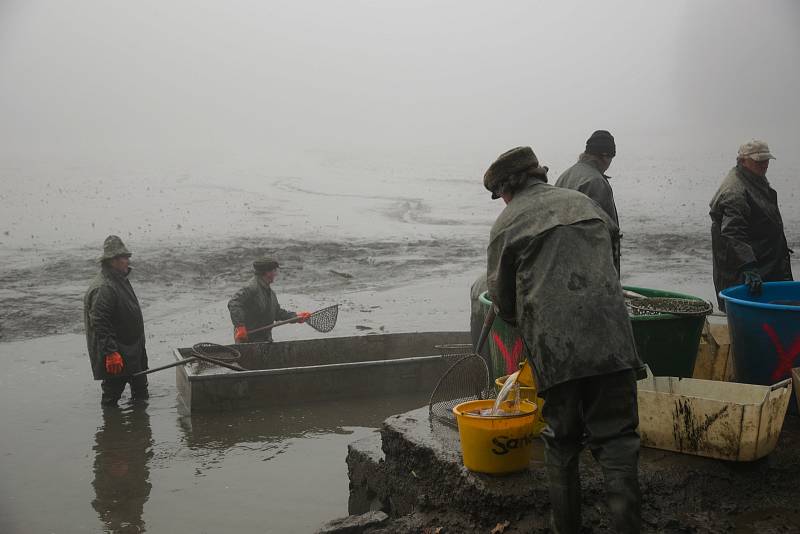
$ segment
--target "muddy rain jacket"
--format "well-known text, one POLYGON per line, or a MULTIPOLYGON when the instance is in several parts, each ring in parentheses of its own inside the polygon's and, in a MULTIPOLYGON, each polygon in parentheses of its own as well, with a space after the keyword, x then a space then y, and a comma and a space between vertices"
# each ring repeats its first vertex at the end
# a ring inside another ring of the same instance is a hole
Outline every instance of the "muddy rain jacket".
MULTIPOLYGON (((239 290, 229 302, 228 307, 234 327, 244 325, 248 331, 272 324, 274 322, 293 318, 297 314, 285 310, 280 307, 276 296, 268 284, 259 276, 255 276, 250 284, 239 290)), ((258 332, 247 337, 250 342, 267 341, 272 341, 272 330, 258 332)))
MULTIPOLYGON (((615 225, 619 227, 618 215, 614 199, 613 190, 609 182, 609 177, 600 172, 595 161, 585 154, 581 154, 578 162, 561 174, 555 185, 561 187, 579 191, 598 203, 615 225)), ((620 273, 620 248, 618 243, 613 249, 615 267, 620 273)))
POLYGON ((776 193, 765 179, 740 166, 736 166, 728 174, 710 203, 714 285, 717 292, 742 283, 741 274, 744 266, 753 267, 765 281, 792 280, 790 253, 785 236, 782 219, 778 206, 776 193))
POLYGON ((127 276, 104 266, 101 271, 92 281, 84 297, 84 322, 86 333, 87 347, 95 380, 129 376, 137 372, 148 369, 148 360, 145 345, 143 318, 138 300, 127 276), (105 356, 114 352, 119 352, 123 359, 123 369, 120 375, 110 375, 105 370, 105 356))
POLYGON ((542 182, 533 182, 530 186, 518 192, 497 219, 491 231, 487 272, 489 294, 503 319, 517 325, 530 351, 537 385, 543 392, 555 385, 579 378, 601 375, 629 369, 641 370, 643 365, 637 355, 631 325, 612 257, 612 242, 617 239, 618 228, 598 206, 584 195, 567 189, 550 186, 542 182))

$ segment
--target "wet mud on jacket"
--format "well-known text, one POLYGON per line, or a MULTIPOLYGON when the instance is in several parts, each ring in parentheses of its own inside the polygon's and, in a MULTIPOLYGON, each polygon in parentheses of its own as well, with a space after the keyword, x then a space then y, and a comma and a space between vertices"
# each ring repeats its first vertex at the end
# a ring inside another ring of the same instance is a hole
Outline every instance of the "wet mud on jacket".
POLYGON ((143 318, 138 300, 126 275, 104 266, 99 274, 92 280, 84 298, 84 322, 86 333, 87 347, 95 380, 128 376, 148 368, 148 360, 145 345, 143 318), (118 375, 110 375, 105 370, 105 356, 114 352, 119 352, 123 359, 123 372, 118 375))
POLYGON ((518 326, 530 351, 537 384, 542 391, 571 380, 632 369, 641 372, 643 365, 636 352, 631 325, 612 257, 612 242, 618 234, 617 227, 597 204, 578 192, 535 182, 515 195, 495 222, 490 235, 487 271, 489 293, 503 319, 518 326))
MULTIPOLYGON (((266 282, 259 276, 254 276, 250 284, 240 289, 228 303, 231 319, 234 327, 244 325, 248 331, 272 324, 274 322, 292 318, 297 315, 281 308, 274 292, 266 282)), ((265 341, 272 341, 272 330, 248 335, 248 340, 252 342, 265 341)))
POLYGON ((785 236, 783 224, 777 201, 777 195, 766 178, 759 176, 740 166, 736 166, 728 174, 710 203, 714 285, 717 292, 742 283, 741 274, 743 267, 754 265, 764 281, 792 280, 790 253, 785 236))

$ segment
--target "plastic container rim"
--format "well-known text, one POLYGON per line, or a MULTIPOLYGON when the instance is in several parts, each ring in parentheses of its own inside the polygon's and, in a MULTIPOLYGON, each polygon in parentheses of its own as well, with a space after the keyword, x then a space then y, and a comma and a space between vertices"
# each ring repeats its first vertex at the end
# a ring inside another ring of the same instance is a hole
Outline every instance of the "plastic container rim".
POLYGON ((485 420, 488 419, 512 419, 532 416, 537 412, 538 406, 534 403, 528 400, 520 399, 520 405, 529 405, 534 408, 531 411, 523 413, 511 415, 507 414, 491 416, 476 415, 461 411, 461 406, 476 402, 475 400, 463 402, 453 407, 453 411, 454 415, 464 417, 464 418, 485 420))
MULTIPOLYGON (((668 313, 660 313, 655 315, 636 315, 630 317, 631 321, 641 322, 648 321, 657 321, 688 318, 668 313)), ((665 293, 669 293, 670 296, 692 300, 705 301, 702 298, 692 295, 663 290, 652 288, 648 288, 633 286, 621 286, 625 289, 637 292, 651 290, 665 293)), ((488 298, 488 290, 479 295, 479 301, 484 304, 491 306, 492 302, 488 298)), ((790 309, 793 307, 786 307, 790 309)), ((696 318, 690 316, 689 318, 696 318)))
MULTIPOLYGON (((800 311, 800 306, 794 306, 778 304, 761 303, 732 297, 726 294, 727 292, 735 290, 744 286, 743 284, 727 288, 719 292, 719 296, 726 301, 743 306, 770 310, 793 311, 800 311)), ((778 282, 764 282, 762 286, 777 287, 795 285, 799 282, 795 281, 780 281, 778 282)))

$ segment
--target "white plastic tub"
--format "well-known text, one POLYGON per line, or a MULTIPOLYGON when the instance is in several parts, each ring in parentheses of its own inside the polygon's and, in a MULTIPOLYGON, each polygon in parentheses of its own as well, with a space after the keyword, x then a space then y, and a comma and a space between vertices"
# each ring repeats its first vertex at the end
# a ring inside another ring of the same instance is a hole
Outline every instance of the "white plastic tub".
POLYGON ((639 428, 643 446, 733 461, 753 461, 769 454, 776 445, 791 396, 791 378, 769 386, 673 377, 653 377, 648 369, 648 377, 638 382, 639 428))

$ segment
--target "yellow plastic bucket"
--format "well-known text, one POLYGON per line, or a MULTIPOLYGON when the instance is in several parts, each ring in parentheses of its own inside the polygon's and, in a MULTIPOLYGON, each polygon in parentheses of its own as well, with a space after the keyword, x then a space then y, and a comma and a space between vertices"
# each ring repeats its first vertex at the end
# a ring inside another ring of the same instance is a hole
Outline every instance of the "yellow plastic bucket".
MULTIPOLYGON (((538 412, 535 403, 524 400, 520 401, 521 414, 489 417, 468 413, 492 408, 495 401, 491 399, 464 402, 452 408, 458 424, 464 466, 471 471, 492 474, 504 474, 525 470, 530 462, 533 442, 536 438, 533 431, 538 412)), ((513 403, 506 401, 501 406, 502 410, 513 411, 513 403)))
MULTIPOLYGON (((544 404, 544 400, 540 397, 537 396, 538 391, 536 387, 520 386, 521 398, 535 403, 537 407, 537 416, 536 421, 534 424, 534 435, 538 436, 547 424, 542 417, 542 411, 544 404)), ((498 392, 501 390, 509 375, 505 375, 497 378, 495 384, 498 392)), ((509 394, 508 399, 509 401, 513 401, 515 396, 513 387, 509 394)))

